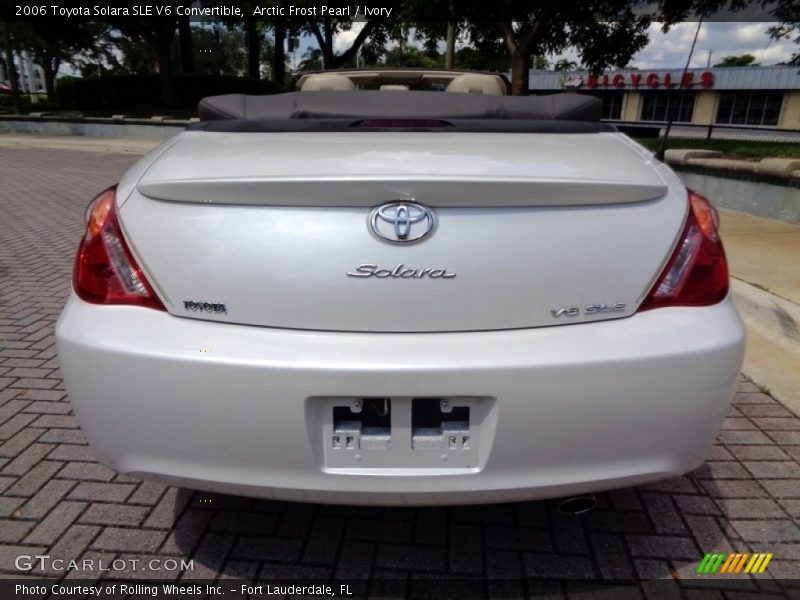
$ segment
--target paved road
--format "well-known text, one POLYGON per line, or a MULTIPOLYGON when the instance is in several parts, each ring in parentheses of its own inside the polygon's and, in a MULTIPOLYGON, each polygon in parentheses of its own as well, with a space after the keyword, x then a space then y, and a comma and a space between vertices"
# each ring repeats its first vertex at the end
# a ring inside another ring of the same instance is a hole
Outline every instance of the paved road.
MULTIPOLYGON (((639 580, 680 578, 659 597, 692 598, 697 590, 710 587, 784 595, 781 589, 800 577, 800 419, 742 377, 728 420, 706 464, 688 476, 648 486, 600 495, 598 509, 580 517, 560 515, 551 501, 507 505, 419 509, 333 507, 285 503, 195 493, 120 476, 96 463, 74 417, 59 373, 52 328, 67 295, 74 250, 82 228, 82 212, 92 195, 115 181, 135 157, 49 149, 0 149, 0 574, 15 575, 14 558, 21 554, 45 554, 64 559, 166 558, 194 560, 194 571, 132 571, 103 573, 107 577, 237 578, 280 577, 305 579, 311 577, 367 578, 370 591, 385 591, 387 596, 420 595, 423 586, 451 577, 445 588, 462 597, 507 591, 512 596, 548 592, 554 597, 600 589, 592 584, 566 584, 566 580, 621 580, 633 586, 608 598, 653 596, 639 580), (764 575, 712 580, 694 573, 705 552, 772 552, 775 556, 764 575)), ((70 572, 69 577, 98 577, 97 572, 70 572)))

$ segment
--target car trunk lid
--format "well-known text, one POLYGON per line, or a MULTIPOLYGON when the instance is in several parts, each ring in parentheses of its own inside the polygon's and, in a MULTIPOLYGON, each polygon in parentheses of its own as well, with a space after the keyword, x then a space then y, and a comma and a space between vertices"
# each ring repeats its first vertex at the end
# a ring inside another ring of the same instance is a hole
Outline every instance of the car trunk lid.
POLYGON ((174 144, 142 175, 132 196, 121 199, 121 222, 130 242, 173 315, 252 325, 323 330, 397 332, 486 330, 556 325, 631 315, 667 258, 681 227, 686 209, 685 195, 670 190, 651 158, 617 134, 332 133, 248 133, 226 134, 191 132, 174 144), (432 234, 413 244, 388 243, 370 230, 370 212, 384 203, 413 200, 432 210, 438 224, 432 234))

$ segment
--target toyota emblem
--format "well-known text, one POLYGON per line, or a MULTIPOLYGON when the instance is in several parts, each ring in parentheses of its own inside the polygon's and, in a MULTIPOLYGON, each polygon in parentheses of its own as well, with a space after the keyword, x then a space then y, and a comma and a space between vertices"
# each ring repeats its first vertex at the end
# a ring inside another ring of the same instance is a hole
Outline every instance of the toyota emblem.
POLYGON ((436 223, 435 216, 432 210, 415 202, 395 201, 378 206, 371 211, 369 218, 369 225, 372 231, 378 238, 395 243, 408 243, 418 241, 425 237, 434 230, 436 223))

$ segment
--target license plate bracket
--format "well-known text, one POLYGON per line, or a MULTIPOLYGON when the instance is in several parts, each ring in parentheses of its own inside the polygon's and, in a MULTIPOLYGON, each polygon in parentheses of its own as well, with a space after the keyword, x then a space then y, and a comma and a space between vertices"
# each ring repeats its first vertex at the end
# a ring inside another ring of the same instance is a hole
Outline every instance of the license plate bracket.
POLYGON ((319 422, 316 435, 320 435, 325 467, 329 469, 417 469, 421 468, 458 469, 475 469, 478 464, 482 416, 487 410, 490 399, 475 397, 395 397, 383 398, 361 397, 312 397, 319 422))

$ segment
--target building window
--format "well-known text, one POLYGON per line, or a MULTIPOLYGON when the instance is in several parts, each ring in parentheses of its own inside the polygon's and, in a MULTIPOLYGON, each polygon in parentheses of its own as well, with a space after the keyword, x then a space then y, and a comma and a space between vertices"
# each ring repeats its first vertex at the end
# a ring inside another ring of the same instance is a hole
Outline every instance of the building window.
POLYGON ((621 119, 622 111, 622 107, 624 92, 618 91, 601 93, 602 107, 602 119, 618 120, 621 119))
POLYGON ((668 121, 679 122, 691 122, 696 94, 692 92, 685 92, 658 91, 643 93, 640 121, 664 122, 668 121))
POLYGON ((620 120, 622 115, 622 105, 625 92, 621 91, 590 91, 580 90, 579 94, 590 95, 601 99, 601 118, 609 120, 620 120))
POLYGON ((739 92, 721 92, 719 98, 719 103, 715 123, 722 124, 777 126, 783 99, 783 91, 741 91, 739 92))

